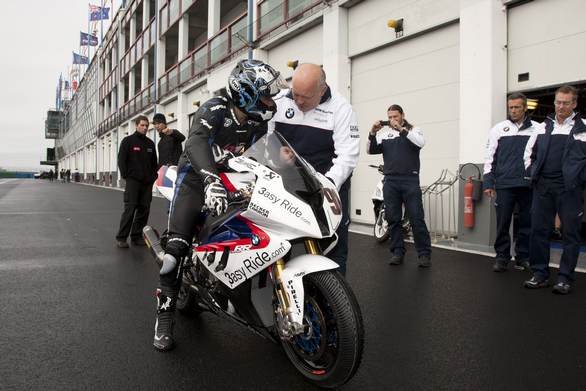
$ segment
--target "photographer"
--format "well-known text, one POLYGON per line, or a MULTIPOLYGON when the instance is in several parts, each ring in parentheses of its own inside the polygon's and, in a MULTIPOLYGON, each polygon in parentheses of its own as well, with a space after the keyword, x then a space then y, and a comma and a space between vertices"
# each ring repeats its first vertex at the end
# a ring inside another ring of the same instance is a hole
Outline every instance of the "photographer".
POLYGON ((390 265, 401 265, 404 260, 405 248, 401 229, 402 205, 404 204, 412 226, 415 244, 418 253, 419 267, 426 268, 431 266, 431 246, 429 233, 425 222, 419 178, 420 164, 419 153, 425 143, 422 130, 413 126, 405 119, 403 109, 398 105, 391 105, 387 111, 388 121, 378 121, 374 123, 369 133, 367 148, 367 154, 383 154, 384 164, 384 179, 383 194, 387 220, 390 227, 390 248, 391 254, 390 265))

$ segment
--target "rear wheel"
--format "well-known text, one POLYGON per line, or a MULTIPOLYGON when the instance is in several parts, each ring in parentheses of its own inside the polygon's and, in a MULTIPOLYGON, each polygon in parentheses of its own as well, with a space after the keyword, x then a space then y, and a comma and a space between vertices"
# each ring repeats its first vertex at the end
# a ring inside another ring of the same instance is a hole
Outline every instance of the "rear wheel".
POLYGON ((289 359, 301 374, 310 381, 321 387, 332 388, 339 387, 351 379, 359 367, 362 356, 364 341, 364 331, 361 312, 353 292, 338 272, 330 271, 324 271, 310 274, 304 277, 305 302, 304 321, 305 333, 286 340, 282 340, 283 347, 289 359))
POLYGON ((375 239, 378 243, 382 243, 386 241, 389 237, 390 233, 390 228, 386 219, 385 212, 385 208, 381 207, 376 214, 376 217, 374 227, 374 235, 375 239))

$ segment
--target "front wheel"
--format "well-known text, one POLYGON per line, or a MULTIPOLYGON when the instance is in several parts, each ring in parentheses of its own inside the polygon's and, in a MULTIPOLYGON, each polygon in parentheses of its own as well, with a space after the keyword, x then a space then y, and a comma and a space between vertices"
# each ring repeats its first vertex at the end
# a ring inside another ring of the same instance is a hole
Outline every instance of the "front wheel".
POLYGON ((352 290, 338 272, 332 271, 324 271, 310 274, 304 277, 305 302, 304 333, 289 339, 282 339, 282 343, 287 356, 299 372, 307 379, 318 386, 328 388, 336 388, 346 383, 353 377, 361 362, 364 343, 364 330, 361 312, 352 290))
POLYGON ((385 207, 380 207, 376 214, 376 218, 374 226, 374 235, 375 239, 378 243, 382 243, 386 241, 389 237, 390 233, 390 228, 386 219, 385 212, 385 207))

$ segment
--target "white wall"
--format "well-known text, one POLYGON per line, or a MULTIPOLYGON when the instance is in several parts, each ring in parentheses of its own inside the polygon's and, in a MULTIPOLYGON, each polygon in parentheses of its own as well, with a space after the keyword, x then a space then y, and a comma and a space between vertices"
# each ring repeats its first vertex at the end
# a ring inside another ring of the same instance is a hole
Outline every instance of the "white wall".
POLYGON ((396 39, 395 31, 387 27, 387 20, 404 18, 404 36, 411 35, 418 32, 458 18, 459 14, 459 0, 368 0, 360 3, 350 9, 348 22, 349 34, 349 52, 350 56, 384 45, 396 39))
POLYGON ((284 42, 268 51, 268 63, 281 73, 285 79, 292 76, 293 70, 287 67, 287 62, 291 60, 299 60, 299 63, 311 63, 322 64, 323 59, 322 42, 323 26, 320 24, 284 42))
POLYGON ((368 164, 382 164, 382 155, 366 155, 366 145, 368 132, 375 121, 386 118, 386 110, 392 104, 398 104, 403 107, 407 119, 424 131, 426 144, 421 153, 421 185, 428 185, 438 178, 442 169, 446 168, 455 173, 458 167, 459 155, 459 69, 458 65, 459 51, 459 26, 455 24, 410 40, 405 41, 353 59, 352 64, 352 104, 357 113, 361 135, 361 157, 352 181, 352 216, 355 221, 372 222, 374 218, 371 209, 371 195, 379 176, 368 164), (363 210, 360 216, 355 214, 356 209, 363 210))
POLYGON ((515 91, 542 87, 576 81, 586 80, 586 0, 538 0, 510 9, 508 15, 508 91, 515 91), (528 81, 518 83, 518 74, 530 72, 530 77, 528 81))

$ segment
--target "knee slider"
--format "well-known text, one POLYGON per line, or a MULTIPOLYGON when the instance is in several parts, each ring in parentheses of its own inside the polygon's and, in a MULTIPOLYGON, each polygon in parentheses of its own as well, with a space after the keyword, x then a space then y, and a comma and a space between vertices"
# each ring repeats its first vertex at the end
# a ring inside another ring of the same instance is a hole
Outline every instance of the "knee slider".
POLYGON ((170 238, 168 240, 166 249, 167 251, 163 258, 163 264, 160 270, 160 275, 165 275, 175 270, 176 270, 179 260, 183 259, 187 255, 189 248, 189 243, 183 239, 179 238, 170 238))

